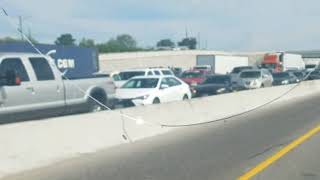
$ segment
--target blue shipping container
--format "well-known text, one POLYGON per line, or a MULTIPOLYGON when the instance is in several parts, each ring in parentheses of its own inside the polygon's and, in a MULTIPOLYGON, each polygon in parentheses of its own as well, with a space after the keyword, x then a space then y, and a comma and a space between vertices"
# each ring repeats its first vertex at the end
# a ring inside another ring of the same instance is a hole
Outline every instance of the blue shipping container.
MULTIPOLYGON (((41 44, 34 45, 44 54, 48 54, 47 53, 52 50, 56 50, 56 53, 50 55, 55 61, 57 66, 61 72, 66 72, 65 76, 68 78, 73 79, 87 78, 94 77, 93 74, 99 71, 98 51, 94 48, 86 48, 74 46, 64 46, 41 44)), ((18 42, 16 43, 0 43, 0 52, 17 52, 34 53, 38 52, 29 44, 25 42, 18 42)))

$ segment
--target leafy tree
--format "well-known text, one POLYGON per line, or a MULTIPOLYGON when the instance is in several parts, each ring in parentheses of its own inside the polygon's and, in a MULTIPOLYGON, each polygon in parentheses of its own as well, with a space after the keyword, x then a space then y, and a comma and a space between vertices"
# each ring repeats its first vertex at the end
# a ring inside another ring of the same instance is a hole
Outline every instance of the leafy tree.
POLYGON ((190 49, 196 49, 197 43, 197 42, 196 38, 191 37, 189 38, 185 38, 177 44, 180 46, 186 46, 190 49))
POLYGON ((55 44, 58 45, 67 45, 65 46, 69 45, 73 45, 73 46, 75 45, 75 41, 76 41, 71 34, 63 34, 61 35, 56 39, 55 44))
POLYGON ((137 47, 137 43, 135 39, 130 35, 126 34, 121 34, 123 35, 118 35, 116 39, 121 47, 121 48, 128 49, 135 49, 137 47))
POLYGON ((175 43, 170 39, 164 39, 160 40, 157 44, 157 47, 175 47, 175 43))
MULTIPOLYGON (((7 37, 3 37, 5 38, 0 38, 0 43, 11 43, 22 42, 26 42, 26 40, 16 39, 18 38, 7 37)), ((27 36, 32 43, 37 43, 39 42, 35 39, 29 34, 28 36, 27 34, 27 36)))
POLYGON ((82 38, 82 39, 79 44, 80 47, 95 47, 95 43, 94 40, 90 39, 88 39, 82 38))
POLYGON ((122 34, 124 35, 118 35, 115 39, 113 38, 108 41, 108 42, 96 45, 98 46, 99 52, 126 52, 142 50, 142 49, 137 47, 137 43, 135 39, 130 35, 126 34, 122 34))
POLYGON ((6 43, 17 42, 21 42, 21 40, 10 37, 3 37, 5 38, 0 38, 0 43, 6 43))

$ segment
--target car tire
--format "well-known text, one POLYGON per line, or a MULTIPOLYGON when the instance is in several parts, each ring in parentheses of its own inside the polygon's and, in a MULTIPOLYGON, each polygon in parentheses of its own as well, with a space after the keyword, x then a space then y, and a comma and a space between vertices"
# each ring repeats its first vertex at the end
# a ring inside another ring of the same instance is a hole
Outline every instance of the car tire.
POLYGON ((184 95, 182 100, 188 100, 189 99, 188 95, 184 94, 186 95, 184 95))
POLYGON ((105 96, 101 93, 98 92, 96 93, 91 94, 91 98, 92 97, 95 99, 89 98, 88 103, 88 107, 89 105, 88 110, 90 112, 98 112, 106 109, 106 108, 102 106, 98 103, 94 100, 96 100, 103 104, 104 105, 106 105, 107 100, 105 96))
POLYGON ((153 101, 153 104, 160 104, 160 99, 159 98, 155 98, 153 101))
POLYGON ((263 84, 261 84, 261 88, 264 88, 266 86, 263 84))

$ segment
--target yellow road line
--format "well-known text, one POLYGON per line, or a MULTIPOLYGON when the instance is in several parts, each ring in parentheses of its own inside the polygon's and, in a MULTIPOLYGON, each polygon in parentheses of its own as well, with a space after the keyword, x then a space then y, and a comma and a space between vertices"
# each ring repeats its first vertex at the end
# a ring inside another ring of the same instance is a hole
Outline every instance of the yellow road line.
POLYGON ((256 175, 261 172, 268 167, 273 163, 291 151, 304 142, 316 134, 320 132, 320 125, 315 128, 311 130, 299 138, 295 140, 287 146, 282 149, 278 152, 269 158, 262 162, 258 165, 237 179, 240 180, 246 180, 250 179, 256 175))

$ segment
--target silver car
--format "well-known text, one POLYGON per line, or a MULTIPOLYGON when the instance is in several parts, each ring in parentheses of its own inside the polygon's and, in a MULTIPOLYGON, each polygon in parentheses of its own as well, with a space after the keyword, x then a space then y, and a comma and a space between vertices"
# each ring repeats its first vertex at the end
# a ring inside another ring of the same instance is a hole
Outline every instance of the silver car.
POLYGON ((265 69, 259 69, 255 70, 246 70, 241 72, 239 77, 239 88, 242 89, 255 89, 272 86, 273 80, 272 74, 267 70, 265 69))

